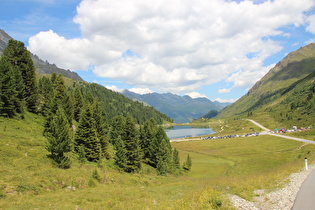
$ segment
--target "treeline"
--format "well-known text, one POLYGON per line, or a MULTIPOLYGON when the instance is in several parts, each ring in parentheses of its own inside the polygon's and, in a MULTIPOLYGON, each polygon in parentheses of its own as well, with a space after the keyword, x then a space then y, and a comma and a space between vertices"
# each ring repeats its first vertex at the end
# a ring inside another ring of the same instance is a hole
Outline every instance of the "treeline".
MULTIPOLYGON (((167 116, 160 113, 151 107, 145 106, 141 103, 132 101, 99 85, 73 81, 66 85, 63 77, 54 73, 50 77, 44 76, 37 80, 34 66, 29 53, 22 42, 11 40, 0 59, 0 116, 7 117, 23 116, 26 110, 46 117, 43 134, 47 139, 46 149, 50 153, 49 157, 58 168, 69 168, 71 164, 71 159, 76 158, 82 163, 86 161, 95 162, 112 159, 118 168, 127 172, 138 172, 143 164, 147 164, 157 169, 159 174, 171 173, 175 171, 181 170, 178 152, 172 149, 170 142, 163 128, 158 125, 166 121, 172 121, 167 116)), ((183 169, 190 170, 191 160, 188 156, 183 169)))

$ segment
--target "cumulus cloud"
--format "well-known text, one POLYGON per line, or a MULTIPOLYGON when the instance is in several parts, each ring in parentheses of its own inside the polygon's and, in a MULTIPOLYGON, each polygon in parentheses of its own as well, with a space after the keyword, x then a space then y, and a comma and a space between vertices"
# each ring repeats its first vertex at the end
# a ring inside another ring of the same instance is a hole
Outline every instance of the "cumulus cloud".
POLYGON ((194 92, 187 93, 184 95, 187 95, 194 99, 197 98, 206 98, 208 97, 204 95, 194 91, 194 92))
POLYGON ((218 93, 228 93, 232 90, 230 89, 222 89, 218 90, 218 93))
POLYGON ((307 18, 307 22, 309 23, 306 29, 307 29, 307 31, 313 34, 315 34, 315 15, 312 15, 307 18))
MULTIPOLYGON (((268 67, 254 66, 256 65, 252 66, 249 65, 247 69, 238 71, 232 74, 232 75, 225 81, 234 83, 234 84, 232 88, 238 87, 237 88, 245 89, 247 90, 268 72, 274 65, 266 66, 268 67)), ((230 92, 231 88, 229 89, 224 89, 218 91, 222 93, 226 93, 230 92)))
POLYGON ((122 92, 123 90, 123 89, 116 87, 118 86, 113 85, 111 86, 105 86, 106 88, 116 92, 122 92))
MULTIPOLYGON (((42 32, 30 38, 29 43, 29 49, 43 58, 51 61, 66 69, 77 70, 84 70, 93 67, 93 71, 97 76, 121 80, 130 85, 155 89, 166 92, 182 93, 194 91, 204 85, 212 84, 222 80, 235 83, 233 87, 249 88, 266 73, 266 67, 262 67, 264 60, 282 49, 280 43, 272 40, 270 36, 289 36, 289 34, 281 31, 281 27, 289 25, 300 26, 307 23, 304 11, 310 10, 315 4, 314 0, 304 0, 302 5, 300 1, 283 0, 265 1, 258 4, 249 0, 238 2, 221 0, 203 1, 205 0, 185 1, 177 0, 169 1, 165 0, 155 1, 136 0, 132 1, 126 0, 115 1, 105 0, 82 0, 78 7, 74 22, 80 25, 82 37, 75 39, 66 39, 51 31, 42 32), (139 56, 127 57, 121 56, 129 49, 133 49, 139 56)), ((308 31, 314 31, 313 17, 308 17, 308 31)))
POLYGON ((147 88, 130 88, 132 89, 128 89, 129 91, 139 94, 143 94, 141 95, 146 94, 153 93, 153 91, 151 89, 147 88))
POLYGON ((218 98, 213 101, 217 101, 221 103, 233 103, 238 99, 224 99, 218 98))

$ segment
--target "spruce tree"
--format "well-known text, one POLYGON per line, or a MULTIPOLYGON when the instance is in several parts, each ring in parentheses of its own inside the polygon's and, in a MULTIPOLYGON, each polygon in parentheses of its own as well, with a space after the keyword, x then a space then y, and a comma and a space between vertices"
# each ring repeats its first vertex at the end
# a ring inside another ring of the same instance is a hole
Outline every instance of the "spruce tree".
POLYGON ((62 105, 58 103, 58 101, 55 96, 55 92, 53 92, 51 97, 49 99, 47 103, 47 108, 45 112, 46 120, 45 118, 44 131, 44 136, 46 136, 46 132, 47 133, 51 132, 51 124, 54 117, 55 116, 59 106, 63 107, 62 105))
POLYGON ((166 175, 168 171, 168 166, 166 162, 164 157, 159 155, 157 158, 157 165, 156 169, 157 169, 159 175, 166 175))
POLYGON ((69 127, 64 111, 62 107, 58 107, 56 114, 52 119, 50 126, 49 132, 46 132, 46 136, 48 141, 46 148, 50 153, 49 157, 53 160, 56 165, 61 168, 69 168, 71 164, 70 158, 66 156, 66 152, 67 153, 71 151, 71 143, 69 127))
POLYGON ((84 103, 83 96, 81 90, 77 87, 76 89, 75 87, 74 94, 74 101, 73 105, 74 107, 74 118, 78 123, 79 121, 81 110, 83 107, 84 103))
POLYGON ((188 153, 186 161, 184 162, 183 167, 184 169, 190 171, 192 166, 192 161, 190 156, 189 155, 188 153))
POLYGON ((157 125, 156 121, 152 118, 150 120, 145 122, 141 136, 140 141, 141 148, 143 152, 144 156, 144 158, 146 161, 148 163, 155 166, 154 161, 152 161, 157 151, 156 152, 157 148, 156 139, 157 125))
POLYGON ((125 122, 124 131, 122 138, 125 144, 127 160, 126 164, 126 168, 125 171, 128 172, 138 172, 141 168, 141 163, 142 155, 138 137, 138 134, 134 120, 130 115, 128 115, 125 122))
POLYGON ((66 116, 68 120, 70 126, 72 125, 73 113, 74 108, 73 107, 73 100, 71 96, 71 93, 68 91, 67 90, 63 98, 63 101, 62 101, 64 109, 66 113, 66 116))
POLYGON ((58 105, 59 103, 62 104, 66 114, 67 118, 69 122, 69 125, 72 125, 73 113, 73 104, 72 99, 69 92, 66 87, 65 84, 63 76, 61 74, 55 75, 57 74, 52 74, 51 78, 52 84, 55 94, 55 100, 57 100, 58 105))
POLYGON ((157 168, 160 174, 165 174, 167 170, 168 171, 171 171, 172 165, 172 150, 170 142, 164 130, 160 125, 157 130, 156 137, 159 141, 159 145, 157 151, 156 159, 157 161, 156 166, 157 164, 157 168), (160 166, 162 165, 163 167, 160 166))
POLYGON ((112 119, 111 128, 110 137, 110 141, 114 146, 115 144, 116 139, 120 136, 120 139, 122 136, 124 131, 125 119, 123 116, 119 115, 117 116, 116 116, 112 119))
POLYGON ((32 112, 36 112, 37 106, 38 92, 36 80, 36 70, 33 62, 30 55, 30 52, 25 48, 24 43, 15 40, 11 40, 8 42, 8 46, 4 49, 3 53, 3 57, 7 60, 20 71, 23 79, 23 85, 24 83, 23 90, 23 94, 21 94, 26 103, 28 110, 32 112))
POLYGON ((87 160, 97 162, 100 158, 102 156, 101 151, 101 146, 100 141, 97 134, 96 123, 92 112, 91 105, 87 104, 84 109, 81 116, 78 127, 75 134, 75 148, 76 152, 79 152, 80 147, 83 146, 85 151, 87 160))
POLYGON ((47 112, 49 112, 49 103, 52 97, 54 96, 54 92, 52 84, 51 79, 45 76, 41 78, 40 78, 38 83, 39 91, 39 111, 42 115, 47 116, 47 112))
POLYGON ((16 115, 17 111, 17 109, 16 105, 20 99, 18 97, 18 93, 16 89, 16 80, 14 72, 13 66, 3 58, 1 56, 0 61, 0 116, 10 117, 10 118, 16 115))
POLYGON ((92 105, 92 109, 93 117, 95 121, 96 129, 97 134, 100 141, 101 146, 102 156, 106 158, 106 159, 110 159, 109 144, 109 134, 108 127, 104 110, 101 109, 97 100, 94 100, 93 104, 92 105))
POLYGON ((180 169, 180 159, 178 150, 175 148, 173 151, 173 165, 174 169, 180 169))
POLYGON ((15 67, 14 66, 13 70, 15 77, 15 88, 17 92, 17 99, 15 101, 15 106, 18 113, 22 114, 23 117, 23 115, 26 107, 25 103, 26 104, 25 100, 23 98, 24 85, 21 71, 20 71, 15 67))
POLYGON ((115 145, 115 150, 116 150, 114 158, 115 162, 116 165, 120 168, 124 170, 126 169, 127 161, 126 153, 126 149, 123 140, 122 141, 121 136, 119 136, 116 138, 115 145))
POLYGON ((53 87, 54 91, 55 89, 56 99, 59 100, 61 102, 62 102, 66 93, 66 88, 63 76, 60 74, 56 75, 55 73, 51 75, 51 79, 53 87))

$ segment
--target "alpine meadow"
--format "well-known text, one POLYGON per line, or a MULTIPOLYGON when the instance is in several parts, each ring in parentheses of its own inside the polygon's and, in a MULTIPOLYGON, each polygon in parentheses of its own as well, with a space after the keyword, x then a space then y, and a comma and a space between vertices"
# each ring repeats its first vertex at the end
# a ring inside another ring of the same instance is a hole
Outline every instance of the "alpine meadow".
POLYGON ((171 118, 140 101, 135 101, 95 83, 89 83, 64 70, 40 73, 33 60, 34 56, 26 48, 22 42, 10 39, 3 50, 0 61, 0 209, 235 209, 229 198, 230 195, 236 195, 250 202, 258 196, 257 189, 267 193, 284 187, 290 174, 303 170, 305 157, 311 165, 315 163, 315 145, 271 135, 282 130, 280 135, 297 137, 315 141, 315 44, 310 44, 289 54, 273 68, 260 80, 239 100, 219 111, 209 109, 208 113, 188 124, 192 126, 210 126, 216 133, 205 136, 170 140, 166 134, 164 128, 175 124, 171 118), (247 119, 258 121, 272 132, 265 135, 257 135, 264 130, 247 119), (258 134, 250 136, 246 134, 258 134))

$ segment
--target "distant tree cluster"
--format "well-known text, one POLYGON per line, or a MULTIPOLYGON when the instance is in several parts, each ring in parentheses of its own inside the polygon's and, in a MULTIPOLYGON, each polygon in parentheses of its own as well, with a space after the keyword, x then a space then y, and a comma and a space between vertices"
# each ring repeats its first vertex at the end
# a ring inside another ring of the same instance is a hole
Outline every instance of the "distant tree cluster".
MULTIPOLYGON (((147 164, 157 169, 158 173, 162 175, 180 170, 179 152, 175 149, 173 151, 170 142, 163 128, 158 125, 166 121, 172 121, 169 117, 160 113, 153 108, 131 100, 119 94, 113 92, 99 85, 80 82, 71 82, 67 85, 64 77, 54 73, 50 76, 36 76, 35 68, 29 53, 22 42, 11 40, 0 58, 0 116, 12 118, 18 116, 23 117, 25 110, 46 117, 43 134, 47 140, 46 148, 53 163, 60 168, 69 168, 71 164, 70 154, 75 154, 78 160, 83 163, 87 161, 96 162, 106 159, 112 159, 118 168, 126 172, 136 172, 140 171, 142 164, 147 164)), ((184 164, 184 169, 190 170, 191 161, 184 164)))
POLYGON ((210 111, 204 115, 199 118, 203 118, 210 119, 215 117, 220 113, 216 110, 212 110, 210 111))

